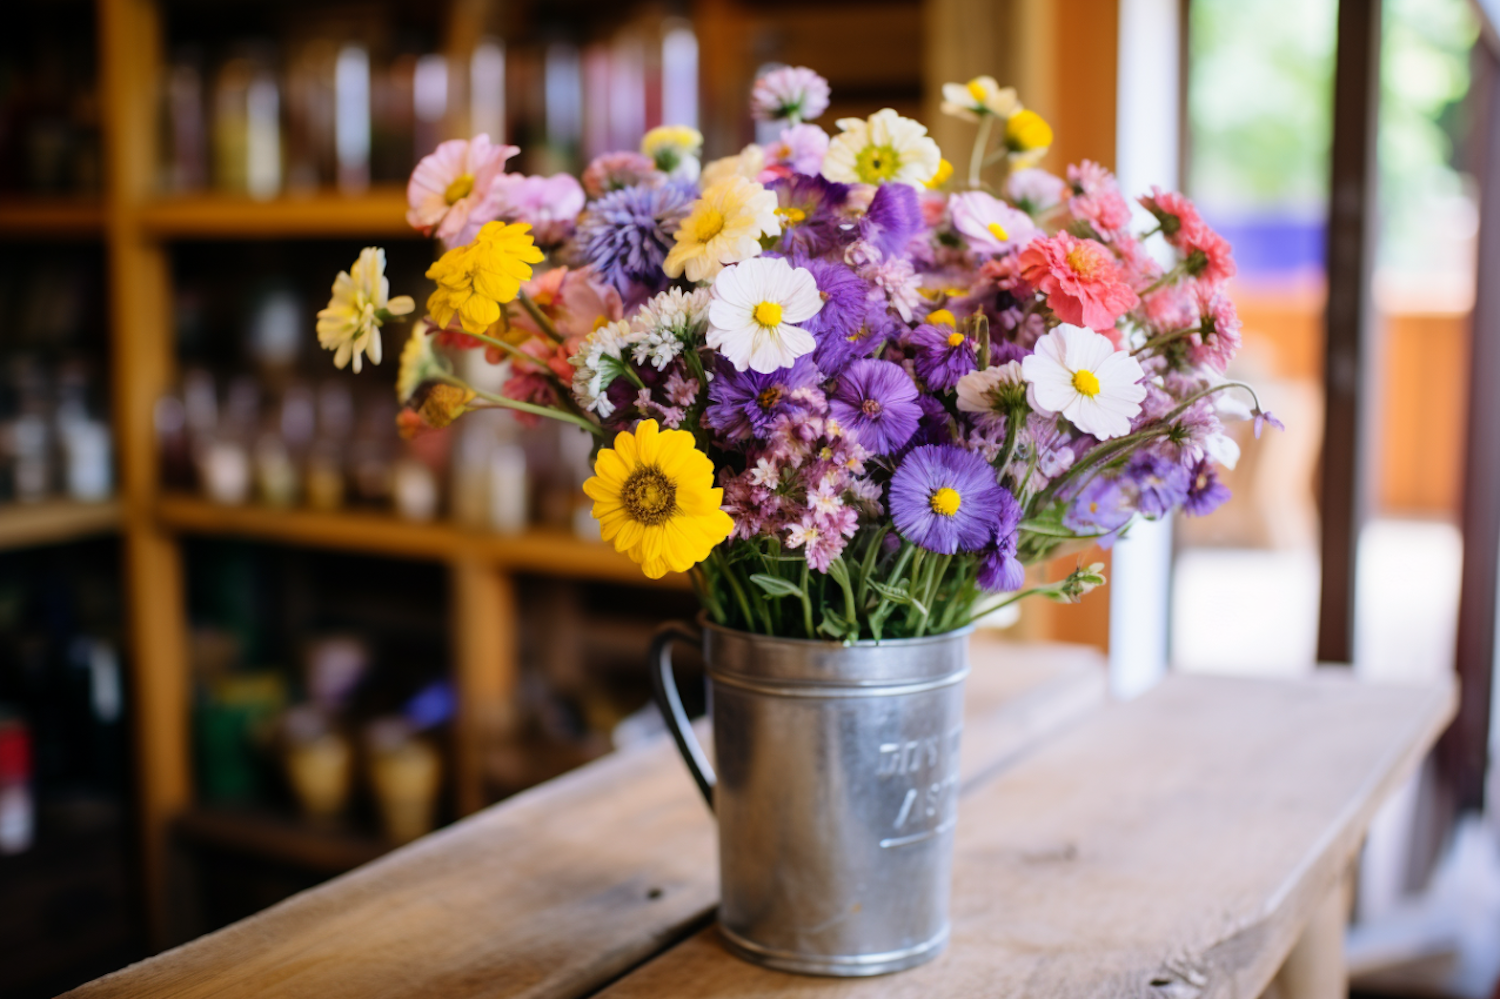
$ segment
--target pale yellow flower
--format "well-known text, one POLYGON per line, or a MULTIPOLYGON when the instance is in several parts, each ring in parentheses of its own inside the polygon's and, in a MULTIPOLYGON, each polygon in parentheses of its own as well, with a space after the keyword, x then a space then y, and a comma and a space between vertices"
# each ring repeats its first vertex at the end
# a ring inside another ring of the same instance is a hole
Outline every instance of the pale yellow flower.
POLYGON ((382 248, 366 247, 349 271, 339 273, 333 285, 329 305, 318 313, 316 329, 321 347, 335 351, 334 364, 339 368, 346 367, 352 358, 354 372, 362 371, 362 356, 368 356, 372 364, 379 364, 383 355, 379 329, 387 319, 411 313, 416 305, 410 296, 389 297, 389 283, 385 275, 385 254, 382 248))
POLYGON ((434 351, 433 327, 425 320, 419 320, 414 326, 400 357, 397 379, 397 390, 398 402, 406 404, 423 384, 450 374, 451 368, 445 359, 434 351))
POLYGON ((662 266, 668 277, 677 278, 685 273, 689 281, 711 280, 727 265, 757 256, 761 251, 760 237, 780 235, 777 196, 758 183, 734 175, 707 189, 694 204, 674 235, 676 242, 662 266))
POLYGON ((840 119, 837 123, 843 131, 832 139, 823 166, 823 175, 834 182, 876 185, 894 181, 921 188, 939 172, 942 159, 938 145, 928 136, 926 127, 914 120, 901 116, 887 107, 865 119, 852 118, 840 119))
POLYGON ((687 126, 675 125, 663 125, 652 129, 646 133, 641 142, 641 153, 655 161, 657 167, 674 179, 697 180, 700 168, 699 158, 703 142, 703 135, 697 129, 687 126))
POLYGON ((1001 88, 992 76, 978 76, 965 83, 945 83, 942 88, 943 100, 941 106, 943 113, 975 122, 982 116, 988 114, 1005 120, 1020 110, 1021 106, 1014 88, 1001 88))

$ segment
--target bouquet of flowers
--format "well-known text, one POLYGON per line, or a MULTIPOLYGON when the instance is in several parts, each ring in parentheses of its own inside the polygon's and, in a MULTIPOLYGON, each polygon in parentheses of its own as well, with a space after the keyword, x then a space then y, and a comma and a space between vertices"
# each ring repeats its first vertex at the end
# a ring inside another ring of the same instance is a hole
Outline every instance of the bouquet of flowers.
MULTIPOLYGON (((754 84, 753 116, 784 124, 778 141, 700 166, 701 134, 689 127, 654 128, 637 151, 602 154, 577 179, 504 173, 517 148, 478 138, 445 142, 415 168, 408 189, 411 224, 440 241, 443 251, 426 275, 436 283, 400 357, 401 432, 443 427, 468 410, 496 407, 572 423, 597 437, 594 474, 584 485, 604 537, 652 577, 686 571, 716 624, 779 636, 845 640, 909 637, 952 630, 1030 593, 1070 602, 1104 581, 1098 565, 1080 565, 1063 580, 1026 587, 1025 566, 1113 541, 1137 518, 1208 514, 1228 497, 1215 465, 1233 466, 1239 451, 1220 421, 1233 415, 1279 426, 1246 387, 1223 376, 1241 341, 1234 307, 1222 289, 1235 270, 1230 250, 1183 195, 1155 189, 1138 200, 1149 232, 1132 231, 1133 211, 1108 170, 1085 160, 1059 177, 1035 167, 1053 139, 1049 125, 988 76, 944 87, 943 111, 977 123, 967 176, 960 182, 923 125, 889 110, 838 121, 836 136, 811 123, 827 109, 828 83, 808 68, 778 68, 754 84), (451 356, 470 349, 510 370, 502 394, 487 393, 457 377, 451 356)), ((415 311, 411 297, 390 298, 382 250, 370 247, 338 281, 317 332, 339 366, 381 360, 381 326, 415 311)))

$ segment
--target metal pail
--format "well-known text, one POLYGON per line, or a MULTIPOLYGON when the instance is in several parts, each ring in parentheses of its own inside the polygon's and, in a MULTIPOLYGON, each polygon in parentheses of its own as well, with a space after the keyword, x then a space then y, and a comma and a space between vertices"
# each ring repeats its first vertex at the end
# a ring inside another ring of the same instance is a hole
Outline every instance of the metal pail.
POLYGON ((701 623, 699 629, 667 624, 652 643, 651 670, 659 704, 684 758, 718 819, 721 875, 720 928, 728 947, 749 961, 786 971, 835 976, 867 976, 909 968, 937 956, 947 942, 952 850, 958 791, 958 764, 969 629, 915 639, 841 643, 768 637, 701 623), (697 743, 677 693, 671 665, 671 645, 676 640, 701 643, 707 668, 717 776, 697 743))

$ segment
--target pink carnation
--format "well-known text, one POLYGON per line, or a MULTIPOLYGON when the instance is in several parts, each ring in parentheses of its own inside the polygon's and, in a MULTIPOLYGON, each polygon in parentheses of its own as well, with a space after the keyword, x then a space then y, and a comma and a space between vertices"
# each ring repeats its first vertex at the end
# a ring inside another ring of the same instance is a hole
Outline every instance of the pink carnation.
POLYGON ((1210 288, 1215 288, 1236 274, 1236 267, 1229 243, 1205 223, 1201 222, 1191 230, 1184 230, 1179 248, 1184 257, 1183 264, 1188 274, 1210 288))
POLYGON ((657 169, 652 159, 634 151, 616 151, 602 154, 591 161, 582 173, 582 185, 589 198, 598 198, 614 190, 643 184, 654 187, 666 182, 666 174, 657 169))
POLYGON ((1048 238, 1034 240, 1020 255, 1021 277, 1047 296, 1047 306, 1065 323, 1085 326, 1107 335, 1113 330, 1117 319, 1139 303, 1138 297, 1125 280, 1124 274, 1107 247, 1092 239, 1078 239, 1064 230, 1048 238))
POLYGON ((569 174, 560 173, 549 177, 505 174, 495 180, 490 191, 495 217, 512 222, 523 222, 531 225, 536 242, 543 247, 559 245, 572 231, 575 220, 584 207, 585 193, 579 182, 569 174))
POLYGON ((1140 197, 1139 201, 1158 221, 1163 236, 1169 244, 1181 249, 1184 232, 1190 232, 1203 224, 1200 214, 1191 201, 1184 195, 1153 186, 1151 193, 1140 197))
POLYGON ((423 158, 412 173, 407 190, 409 209, 406 217, 409 224, 429 237, 435 233, 449 248, 470 242, 483 224, 496 218, 489 200, 495 180, 501 176, 506 161, 520 150, 515 146, 493 144, 485 133, 470 140, 452 140, 441 143, 433 153, 423 158))
POLYGON ((1194 295, 1200 319, 1200 331, 1190 337, 1189 357, 1194 363, 1205 365, 1222 374, 1241 346, 1241 324, 1232 301, 1223 292, 1200 285, 1195 286, 1194 295))
POLYGON ((1115 177, 1107 170, 1093 161, 1085 160, 1079 164, 1068 166, 1067 177, 1074 193, 1068 202, 1068 210, 1076 220, 1086 221, 1107 241, 1130 224, 1131 214, 1129 204, 1119 190, 1115 177))

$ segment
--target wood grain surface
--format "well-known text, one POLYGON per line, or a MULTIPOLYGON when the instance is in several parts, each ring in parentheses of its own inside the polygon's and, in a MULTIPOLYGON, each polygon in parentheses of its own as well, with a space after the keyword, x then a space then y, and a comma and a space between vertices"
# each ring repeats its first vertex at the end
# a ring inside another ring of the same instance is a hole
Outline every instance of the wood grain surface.
MULTIPOLYGON (((307 997, 311 999, 492 996, 573 997, 589 994, 705 924, 718 897, 713 822, 669 741, 662 739, 636 750, 620 752, 502 803, 347 875, 208 936, 70 992, 75 997, 307 997)), ((968 694, 962 772, 967 783, 1002 766, 1104 701, 1103 662, 1090 649, 1008 646, 975 640, 968 694)))
POLYGON ((963 799, 956 842, 952 940, 947 952, 931 964, 884 978, 859 981, 807 978, 763 970, 730 957, 709 927, 603 991, 604 999, 691 997, 944 997, 1158 997, 1168 999, 1259 996, 1346 870, 1378 805, 1420 760, 1454 711, 1454 688, 1365 687, 1345 676, 1319 676, 1303 681, 1259 681, 1177 675, 1138 701, 1110 707, 1052 740, 963 799))

